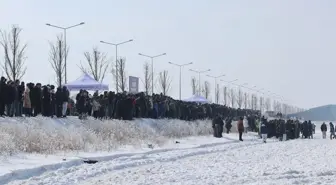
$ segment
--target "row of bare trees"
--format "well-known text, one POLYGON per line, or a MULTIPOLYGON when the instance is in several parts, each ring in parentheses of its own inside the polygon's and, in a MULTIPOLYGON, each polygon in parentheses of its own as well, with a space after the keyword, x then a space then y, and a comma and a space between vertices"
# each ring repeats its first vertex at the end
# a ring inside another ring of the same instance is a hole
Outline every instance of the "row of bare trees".
MULTIPOLYGON (((92 75, 95 80, 101 82, 103 81, 105 77, 108 70, 109 66, 112 66, 111 71, 112 75, 115 79, 119 79, 118 88, 118 92, 123 92, 127 90, 126 58, 119 59, 116 66, 110 65, 113 61, 107 58, 107 53, 101 52, 97 47, 93 47, 92 52, 84 52, 85 64, 80 63, 79 67, 82 72, 92 75)), ((64 75, 64 61, 63 63, 64 55, 64 46, 61 35, 60 37, 57 37, 57 43, 50 43, 51 52, 50 53, 50 60, 53 68, 56 74, 57 78, 58 85, 61 85, 64 75)), ((165 71, 160 72, 157 79, 154 81, 157 83, 153 84, 157 87, 158 91, 164 95, 168 95, 171 88, 171 82, 172 80, 167 70, 163 70, 165 71)), ((151 94, 152 83, 152 76, 154 76, 151 72, 149 63, 146 62, 144 65, 144 75, 142 80, 145 93, 147 94, 151 94)))
MULTIPOLYGON (((13 26, 10 32, 0 31, 1 37, 0 44, 3 50, 4 56, 2 67, 8 79, 13 81, 21 79, 24 75, 27 68, 25 65, 27 44, 21 42, 20 37, 22 30, 19 26, 13 26)), ((250 94, 246 92, 242 92, 241 89, 236 90, 225 87, 223 89, 223 104, 239 108, 246 108, 262 110, 272 110, 270 98, 259 97, 255 94, 250 94)), ((102 82, 104 79, 112 61, 107 57, 107 53, 101 52, 97 47, 93 47, 92 52, 84 52, 85 65, 81 63, 79 66, 80 70, 93 76, 95 80, 102 82)), ((50 48, 49 61, 56 75, 56 83, 60 86, 64 83, 65 65, 64 58, 68 56, 69 52, 69 47, 65 48, 65 43, 62 35, 59 35, 54 42, 49 42, 50 48)), ((127 84, 126 65, 126 59, 121 58, 117 61, 117 65, 110 70, 115 80, 117 76, 120 81, 118 84, 118 88, 121 92, 126 91, 127 84)), ((171 78, 166 70, 159 73, 154 85, 158 88, 161 93, 167 96, 171 87, 171 78)), ((201 95, 210 100, 210 83, 206 80, 203 85, 197 82, 196 78, 194 76, 191 80, 192 93, 201 95)), ((150 65, 146 62, 143 67, 144 75, 142 79, 144 90, 146 94, 151 94, 150 90, 152 89, 152 79, 155 75, 150 72, 150 65)), ((273 103, 273 110, 288 113, 303 111, 297 108, 274 100, 273 103)), ((215 94, 215 103, 220 103, 220 89, 218 85, 215 94)))
MULTIPOLYGON (((266 97, 260 96, 258 98, 257 94, 245 92, 242 91, 241 88, 231 88, 224 86, 222 89, 222 96, 224 100, 220 101, 220 92, 221 90, 218 84, 217 85, 215 95, 215 103, 219 104, 223 104, 235 108, 240 108, 257 110, 266 111, 271 111, 271 110, 287 114, 299 112, 303 111, 303 109, 279 102, 279 101, 274 100, 272 105, 272 101, 270 97, 264 98, 266 97)), ((203 87, 201 84, 201 94, 199 92, 198 88, 200 84, 195 77, 191 77, 191 82, 192 94, 197 94, 203 95, 206 99, 210 100, 210 85, 208 81, 205 81, 203 87)))
MULTIPOLYGON (((22 30, 19 26, 13 26, 9 32, 4 31, 0 31, 1 37, 0 44, 3 50, 4 56, 4 61, 0 64, 8 79, 13 81, 19 80, 25 75, 27 68, 25 65, 27 44, 21 42, 20 37, 22 30)), ((83 53, 85 61, 78 66, 82 72, 92 75, 95 80, 101 82, 105 79, 107 72, 111 72, 114 79, 119 79, 118 90, 122 92, 127 90, 126 58, 122 58, 117 61, 117 65, 110 65, 113 61, 109 59, 107 53, 102 52, 96 47, 94 47, 91 52, 87 51, 83 53)), ((64 58, 68 56, 69 52, 69 47, 65 48, 66 46, 64 41, 63 34, 56 37, 55 41, 50 41, 49 44, 50 49, 49 54, 49 62, 54 71, 56 78, 56 84, 61 87, 65 80, 65 62, 64 58)), ((166 70, 159 73, 158 77, 155 84, 161 93, 167 96, 171 87, 171 78, 166 70)), ((148 63, 144 63, 144 74, 143 83, 146 94, 150 94, 152 76, 154 76, 150 71, 150 67, 148 63)))
MULTIPOLYGON (((155 82, 154 87, 156 87, 159 91, 161 93, 166 96, 167 95, 168 95, 171 89, 171 85, 172 79, 170 76, 168 71, 167 70, 163 70, 165 71, 160 72, 156 80, 154 79, 155 82)), ((141 78, 143 84, 143 88, 146 95, 148 95, 152 94, 151 89, 152 91, 152 79, 154 75, 152 73, 150 69, 152 68, 148 62, 145 62, 143 66, 143 78, 141 78)))

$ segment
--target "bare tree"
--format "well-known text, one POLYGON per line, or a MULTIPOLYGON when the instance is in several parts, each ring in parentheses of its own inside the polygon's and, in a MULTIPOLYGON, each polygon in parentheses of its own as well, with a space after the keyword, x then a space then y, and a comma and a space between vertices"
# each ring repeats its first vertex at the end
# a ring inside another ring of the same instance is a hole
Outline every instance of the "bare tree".
POLYGON ((192 93, 194 95, 196 95, 198 86, 197 81, 195 77, 192 77, 191 81, 192 93))
POLYGON ((228 105, 227 98, 227 87, 224 86, 223 89, 223 95, 224 105, 228 105))
POLYGON ((257 96, 254 94, 252 94, 251 97, 251 102, 250 100, 251 104, 251 109, 253 110, 257 110, 258 109, 257 105, 258 103, 257 99, 258 100, 257 96))
POLYGON ((203 90, 204 96, 207 100, 208 99, 210 94, 210 84, 207 80, 206 82, 205 80, 203 90))
POLYGON ((245 92, 244 95, 244 108, 247 109, 248 107, 248 103, 249 105, 248 101, 249 102, 248 96, 249 98, 248 93, 245 92))
POLYGON ((234 108, 235 106, 235 102, 236 96, 235 98, 235 93, 234 89, 230 89, 229 93, 228 94, 229 99, 231 104, 231 107, 234 108))
POLYGON ((25 53, 27 46, 27 44, 21 44, 20 35, 22 29, 16 26, 12 26, 12 28, 10 32, 0 31, 1 35, 1 39, 0 43, 3 49, 4 53, 4 63, 2 67, 6 74, 7 78, 13 81, 18 80, 19 80, 23 77, 25 73, 27 68, 24 65, 26 58, 25 53))
POLYGON ((251 94, 251 97, 249 101, 248 100, 249 108, 253 110, 254 110, 253 103, 253 94, 251 94))
POLYGON ((162 94, 166 96, 168 93, 168 92, 171 88, 171 84, 172 80, 169 75, 167 70, 163 70, 165 71, 159 73, 159 86, 161 90, 162 94))
POLYGON ((241 108, 243 103, 244 98, 243 95, 243 94, 240 88, 239 87, 237 94, 236 100, 237 102, 238 108, 241 108))
POLYGON ((281 112, 281 103, 275 100, 274 99, 273 106, 273 110, 276 112, 281 112))
POLYGON ((265 103, 265 107, 266 111, 270 111, 271 106, 271 102, 270 98, 266 98, 265 103))
POLYGON ((262 113, 263 112, 264 106, 264 98, 260 96, 259 99, 259 109, 262 113))
POLYGON ((63 82, 64 82, 65 68, 64 56, 68 54, 69 48, 65 51, 65 45, 62 39, 63 38, 61 34, 59 37, 58 35, 55 43, 51 42, 49 42, 50 48, 49 57, 49 61, 56 75, 56 81, 58 86, 61 87, 63 82))
POLYGON ((114 77, 114 79, 118 79, 118 90, 120 90, 122 92, 126 91, 127 81, 126 71, 125 69, 126 59, 119 59, 117 62, 117 66, 114 66, 112 69, 112 74, 114 77))
POLYGON ((215 96, 216 104, 220 104, 219 103, 220 99, 219 101, 220 97, 220 89, 219 84, 217 84, 216 93, 215 91, 215 96))
POLYGON ((82 72, 86 73, 91 74, 96 81, 101 82, 102 82, 105 77, 106 72, 109 66, 109 61, 107 58, 107 54, 99 51, 100 50, 96 47, 94 47, 92 51, 92 53, 88 52, 84 52, 84 55, 87 62, 87 67, 84 67, 81 63, 79 67, 80 68, 82 72))
POLYGON ((144 71, 144 80, 143 82, 144 88, 146 95, 149 95, 150 93, 151 88, 152 84, 151 85, 152 75, 150 71, 150 66, 148 62, 146 62, 143 67, 144 71))
POLYGON ((258 110, 258 99, 257 95, 254 95, 253 105, 254 104, 253 106, 255 107, 255 110, 258 110))

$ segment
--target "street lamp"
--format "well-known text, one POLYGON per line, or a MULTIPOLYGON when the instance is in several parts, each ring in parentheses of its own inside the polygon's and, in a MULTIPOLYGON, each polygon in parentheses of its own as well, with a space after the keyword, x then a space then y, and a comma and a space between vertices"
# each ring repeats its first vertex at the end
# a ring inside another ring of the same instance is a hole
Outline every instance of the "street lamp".
POLYGON ((78 26, 83 25, 86 23, 82 22, 78 24, 77 24, 67 27, 63 27, 55 25, 54 25, 47 23, 45 24, 48 26, 56 28, 61 29, 64 31, 64 46, 65 44, 64 51, 64 58, 65 62, 64 60, 65 70, 65 83, 67 83, 67 52, 66 37, 66 31, 71 28, 77 27, 78 26))
POLYGON ((193 64, 193 62, 188 63, 184 64, 178 64, 170 62, 169 63, 169 64, 177 66, 180 68, 179 83, 179 98, 181 101, 181 75, 182 67, 193 64))
POLYGON ((140 55, 151 59, 152 71, 152 95, 154 92, 154 74, 153 59, 155 58, 166 55, 166 53, 158 54, 160 55, 151 56, 140 53, 138 54, 140 55))
POLYGON ((196 73, 198 73, 199 79, 199 96, 201 92, 201 85, 200 78, 200 74, 203 73, 211 71, 211 69, 206 70, 202 71, 192 70, 194 69, 190 69, 188 70, 196 73))
POLYGON ((115 46, 116 50, 116 91, 118 94, 118 73, 117 75, 118 69, 118 58, 117 60, 118 54, 118 46, 126 43, 131 42, 134 40, 132 39, 122 42, 114 44, 116 43, 113 43, 102 41, 100 41, 101 43, 115 46))
POLYGON ((225 75, 226 74, 217 76, 205 75, 207 76, 214 79, 215 81, 215 101, 218 105, 218 100, 219 102, 217 95, 217 78, 224 77, 225 75))

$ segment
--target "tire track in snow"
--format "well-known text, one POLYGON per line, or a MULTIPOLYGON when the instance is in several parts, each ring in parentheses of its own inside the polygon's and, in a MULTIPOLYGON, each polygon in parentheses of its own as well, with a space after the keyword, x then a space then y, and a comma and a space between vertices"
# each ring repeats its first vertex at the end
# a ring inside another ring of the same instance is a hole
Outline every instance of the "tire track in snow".
POLYGON ((90 178, 92 178, 112 172, 118 170, 124 170, 130 168, 138 167, 148 165, 155 163, 173 162, 179 160, 200 155, 204 155, 213 153, 237 150, 245 147, 262 144, 260 141, 256 142, 251 141, 249 142, 239 143, 239 141, 235 141, 223 143, 210 144, 206 146, 201 146, 193 148, 185 149, 172 149, 163 151, 155 152, 156 151, 139 154, 136 154, 128 156, 121 156, 117 158, 104 162, 100 162, 95 165, 90 165, 86 164, 58 170, 54 171, 48 172, 40 176, 34 177, 28 180, 24 181, 17 181, 13 183, 16 185, 37 184, 42 183, 46 185, 49 184, 55 185, 78 184, 90 178))
MULTIPOLYGON (((65 162, 61 162, 56 164, 44 165, 42 165, 38 167, 29 169, 15 170, 10 173, 5 174, 0 176, 0 184, 6 184, 12 181, 19 180, 23 180, 42 175, 44 173, 60 170, 59 169, 69 168, 77 166, 83 165, 83 158, 79 157, 77 157, 81 159, 76 159, 65 162)), ((178 151, 188 149, 199 148, 203 148, 223 145, 227 145, 228 144, 238 142, 234 139, 230 138, 223 138, 227 140, 226 141, 215 143, 203 144, 195 147, 177 148, 159 149, 146 152, 132 153, 115 154, 107 156, 99 157, 89 157, 84 159, 90 159, 97 160, 100 162, 109 161, 124 158, 128 159, 128 158, 136 155, 151 154, 155 154, 165 152, 174 151, 178 151)))

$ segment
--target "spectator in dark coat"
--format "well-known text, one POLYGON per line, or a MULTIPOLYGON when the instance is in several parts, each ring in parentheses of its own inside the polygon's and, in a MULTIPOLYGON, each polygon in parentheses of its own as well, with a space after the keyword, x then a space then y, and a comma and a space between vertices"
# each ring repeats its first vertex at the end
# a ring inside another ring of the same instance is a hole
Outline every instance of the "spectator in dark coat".
POLYGON ((212 120, 212 124, 213 132, 214 137, 219 138, 221 138, 222 137, 223 127, 224 124, 222 118, 218 115, 212 120))
POLYGON ((62 92, 63 94, 63 100, 62 115, 63 117, 67 117, 66 116, 68 105, 70 94, 66 86, 63 86, 62 92))
POLYGON ((326 137, 327 127, 325 123, 323 121, 323 124, 321 126, 322 138, 325 139, 326 139, 326 137))
POLYGON ((61 116, 62 118, 62 109, 64 97, 63 95, 62 88, 60 87, 58 87, 56 92, 55 95, 56 111, 56 117, 60 118, 61 116))
POLYGON ((232 118, 228 117, 226 120, 225 126, 226 130, 226 133, 229 134, 231 130, 232 126, 232 118))
POLYGON ((267 125, 268 127, 267 119, 262 119, 262 122, 260 126, 260 132, 264 143, 266 143, 268 131, 267 125))
POLYGON ((7 97, 7 88, 6 79, 3 77, 1 77, 0 84, 0 116, 4 116, 5 115, 4 111, 5 112, 6 101, 7 97))
POLYGON ((14 82, 9 81, 7 84, 7 99, 6 103, 7 111, 6 109, 7 116, 12 117, 14 116, 14 103, 17 93, 14 82))
POLYGON ((240 118, 237 123, 237 127, 239 135, 239 140, 242 141, 243 141, 242 136, 242 135, 244 131, 244 128, 243 119, 244 121, 243 117, 240 117, 240 118))
POLYGON ((334 139, 335 137, 335 130, 334 126, 332 122, 329 123, 330 127, 330 139, 334 139))

